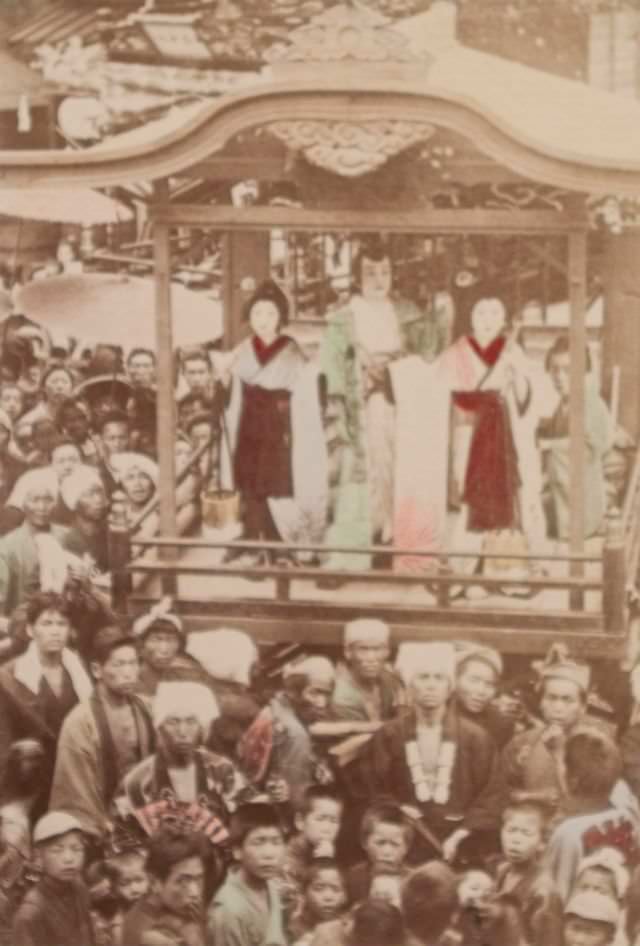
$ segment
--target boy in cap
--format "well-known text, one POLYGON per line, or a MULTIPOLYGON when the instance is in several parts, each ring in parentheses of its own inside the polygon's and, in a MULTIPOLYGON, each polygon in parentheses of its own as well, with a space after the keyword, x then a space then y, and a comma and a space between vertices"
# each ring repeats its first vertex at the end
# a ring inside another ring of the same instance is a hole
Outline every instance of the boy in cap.
POLYGON ((344 627, 344 663, 339 664, 336 671, 336 681, 332 699, 332 713, 337 719, 360 721, 385 721, 396 716, 404 703, 404 688, 400 679, 387 665, 390 654, 390 628, 381 620, 364 618, 351 621, 344 627))
POLYGON ((26 895, 14 918, 13 931, 13 946, 93 946, 94 939, 90 916, 89 894, 82 880, 82 875, 85 859, 85 843, 80 823, 71 815, 62 811, 50 811, 36 823, 33 839, 42 874, 41 880, 26 895))
POLYGON ((564 911, 564 938, 562 946, 612 946, 620 916, 619 907, 613 899, 603 894, 593 892, 591 893, 579 893, 572 897, 564 911))

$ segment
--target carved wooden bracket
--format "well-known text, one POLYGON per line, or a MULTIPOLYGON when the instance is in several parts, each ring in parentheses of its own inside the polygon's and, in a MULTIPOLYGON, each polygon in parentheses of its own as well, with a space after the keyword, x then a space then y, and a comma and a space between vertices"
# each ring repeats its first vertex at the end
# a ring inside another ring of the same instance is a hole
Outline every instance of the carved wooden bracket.
POLYGON ((426 140, 434 134, 436 129, 428 123, 390 120, 376 120, 360 123, 345 121, 310 121, 299 120, 272 122, 264 128, 277 137, 289 148, 295 152, 301 152, 310 163, 345 177, 357 177, 375 170, 384 164, 387 160, 413 145, 426 140))

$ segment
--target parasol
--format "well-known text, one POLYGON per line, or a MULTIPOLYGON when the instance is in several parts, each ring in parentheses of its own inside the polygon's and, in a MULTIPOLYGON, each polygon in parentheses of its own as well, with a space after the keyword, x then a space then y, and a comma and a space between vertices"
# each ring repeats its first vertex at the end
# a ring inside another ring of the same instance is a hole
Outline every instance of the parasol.
POLYGON ((113 224, 133 218, 133 211, 116 200, 90 188, 77 188, 56 189, 36 188, 0 188, 0 214, 21 219, 69 224, 76 224, 86 227, 103 224, 113 224))
MULTIPOLYGON (((57 276, 32 282, 21 288, 17 302, 20 310, 56 335, 64 334, 86 342, 119 345, 126 351, 136 347, 155 347, 155 284, 153 279, 114 274, 82 274, 57 276)), ((173 283, 171 287, 174 347, 191 346, 218 339, 223 332, 222 305, 204 294, 195 292, 173 283)))

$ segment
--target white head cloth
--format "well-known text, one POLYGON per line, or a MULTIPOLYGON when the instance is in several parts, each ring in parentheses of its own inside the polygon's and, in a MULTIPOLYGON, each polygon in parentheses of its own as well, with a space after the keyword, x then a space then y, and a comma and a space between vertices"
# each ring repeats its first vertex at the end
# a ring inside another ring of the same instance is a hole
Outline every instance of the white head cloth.
POLYGON ((59 491, 57 477, 51 468, 47 467, 27 471, 17 480, 7 501, 8 505, 14 506, 24 511, 24 503, 30 493, 41 492, 49 492, 57 501, 59 491))
POLYGON ((629 871, 625 864, 624 856, 620 850, 609 846, 605 846, 595 850, 589 855, 580 860, 576 872, 576 880, 586 869, 597 868, 610 872, 614 879, 617 897, 620 901, 626 896, 630 880, 629 871))
POLYGON ((168 718, 174 716, 183 717, 187 714, 197 716, 203 731, 207 734, 210 724, 220 715, 218 705, 210 689, 202 683, 187 681, 167 681, 159 683, 153 703, 153 720, 156 730, 168 718))
POLYGON ((250 674, 251 668, 258 659, 258 650, 250 636, 244 631, 226 628, 197 632, 189 634, 186 651, 200 663, 208 673, 215 678, 248 686, 251 681, 250 674))
POLYGON ((333 682, 335 678, 335 670, 331 661, 324 657, 318 656, 310 656, 299 661, 295 661, 286 665, 283 670, 283 679, 296 675, 300 675, 305 676, 310 679, 319 679, 333 682))
POLYGON ((406 684, 410 683, 413 677, 428 670, 437 670, 445 674, 450 680, 453 687, 456 673, 456 657, 453 645, 439 642, 407 642, 400 644, 396 661, 396 670, 406 684))
POLYGON ((64 479, 60 485, 60 493, 65 504, 71 511, 75 511, 82 495, 96 486, 103 487, 103 482, 97 470, 93 467, 86 465, 81 465, 74 470, 64 479))
POLYGON ((149 477, 157 487, 159 480, 159 474, 158 465, 149 457, 141 453, 133 452, 125 452, 112 455, 109 461, 110 466, 117 480, 120 481, 130 472, 135 469, 139 469, 149 477))
POLYGON ((357 643, 363 642, 382 645, 389 643, 390 635, 390 629, 386 623, 377 619, 362 618, 351 621, 346 624, 344 631, 344 645, 347 646, 357 643))

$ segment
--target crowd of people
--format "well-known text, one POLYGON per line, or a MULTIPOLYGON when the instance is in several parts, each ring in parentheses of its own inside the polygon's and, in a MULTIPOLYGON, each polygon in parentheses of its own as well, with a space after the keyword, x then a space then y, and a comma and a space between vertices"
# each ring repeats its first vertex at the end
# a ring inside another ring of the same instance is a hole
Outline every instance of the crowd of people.
POLYGON ((612 688, 631 697, 611 705, 597 692, 589 667, 555 644, 544 659, 509 669, 496 649, 467 642, 395 641, 391 629, 378 618, 358 618, 345 625, 341 659, 302 649, 276 661, 240 629, 187 630, 167 598, 131 622, 106 616, 87 641, 65 596, 39 590, 28 600, 24 624, 24 648, 0 667, 0 942, 13 946, 487 946, 638 946, 640 939, 640 777, 638 765, 640 674, 618 672, 612 688))
MULTIPOLYGON (((42 327, 14 312, 1 325, 0 356, 0 942, 19 946, 459 946, 640 946, 640 764, 640 723, 634 701, 612 707, 594 690, 590 667, 558 648, 514 677, 497 650, 463 643, 395 641, 386 623, 364 617, 345 625, 343 659, 305 647, 292 630, 292 659, 272 662, 245 632, 223 628, 190 632, 166 599, 133 621, 110 610, 110 514, 134 537, 157 533, 156 355, 148 348, 56 346, 42 327)), ((312 546, 303 560, 337 569, 430 568, 429 551, 466 550, 458 568, 479 575, 501 536, 520 536, 525 549, 541 557, 569 532, 569 349, 561 336, 548 353, 546 380, 556 399, 544 410, 538 370, 517 342, 499 286, 479 282, 469 304, 469 331, 454 339, 451 305, 419 306, 392 294, 392 261, 384 243, 364 241, 354 268, 358 291, 327 317, 316 358, 309 359, 287 329, 290 303, 272 280, 257 286, 243 309, 249 332, 233 352, 221 352, 214 343, 176 353, 178 528, 195 533, 203 518, 203 495, 239 495, 241 521, 229 531, 226 558, 240 568, 269 563, 294 567, 303 556, 290 545, 312 546), (260 551, 232 544, 240 537, 272 543, 260 551)), ((604 459, 614 440, 613 423, 591 373, 585 382, 585 537, 601 534, 607 502, 604 459)), ((640 700, 640 675, 635 671, 615 684, 640 700)))

